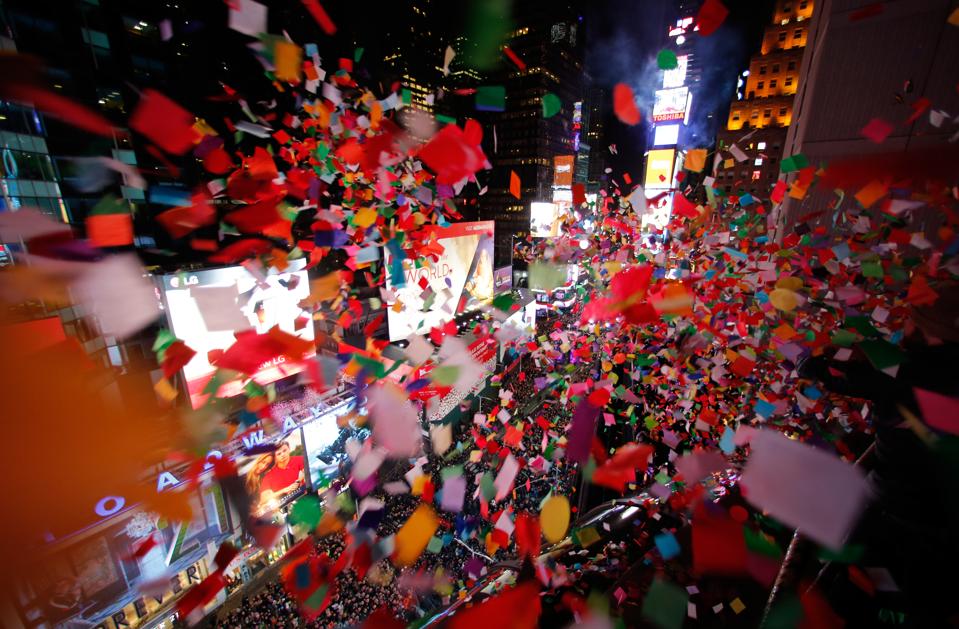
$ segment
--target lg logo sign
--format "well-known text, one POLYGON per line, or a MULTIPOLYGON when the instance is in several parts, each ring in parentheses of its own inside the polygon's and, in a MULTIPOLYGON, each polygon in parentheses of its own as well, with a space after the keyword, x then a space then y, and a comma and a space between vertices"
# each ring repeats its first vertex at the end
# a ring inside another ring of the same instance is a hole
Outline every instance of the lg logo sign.
POLYGON ((190 286, 199 284, 199 280, 197 276, 193 275, 188 276, 184 276, 181 281, 181 276, 174 276, 169 279, 171 288, 176 288, 190 286))

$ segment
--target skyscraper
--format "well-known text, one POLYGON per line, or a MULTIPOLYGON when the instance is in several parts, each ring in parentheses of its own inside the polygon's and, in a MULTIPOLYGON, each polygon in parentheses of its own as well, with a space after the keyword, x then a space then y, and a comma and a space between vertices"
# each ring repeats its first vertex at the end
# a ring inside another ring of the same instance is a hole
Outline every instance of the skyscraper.
POLYGON ((530 223, 530 203, 534 201, 548 202, 553 200, 554 158, 560 156, 575 157, 573 119, 575 102, 582 103, 584 94, 584 53, 582 16, 575 1, 551 2, 532 0, 514 5, 514 27, 505 43, 525 66, 524 70, 506 59, 491 73, 488 84, 505 86, 505 111, 477 116, 484 124, 484 150, 493 165, 486 194, 479 198, 481 218, 496 220, 496 266, 510 264, 512 236, 528 234, 530 223), (561 103, 560 112, 544 118, 543 97, 553 93, 561 103), (512 173, 519 179, 519 198, 510 192, 512 173))
POLYGON ((772 23, 765 29, 760 51, 751 58, 748 69, 741 78, 737 90, 737 100, 731 104, 725 131, 720 131, 717 136, 718 149, 727 149, 734 144, 742 153, 735 151, 721 164, 716 173, 716 185, 728 191, 742 190, 752 194, 767 192, 778 177, 787 132, 792 120, 794 98, 801 80, 800 66, 809 31, 809 20, 814 10, 814 0, 777 0, 772 23))

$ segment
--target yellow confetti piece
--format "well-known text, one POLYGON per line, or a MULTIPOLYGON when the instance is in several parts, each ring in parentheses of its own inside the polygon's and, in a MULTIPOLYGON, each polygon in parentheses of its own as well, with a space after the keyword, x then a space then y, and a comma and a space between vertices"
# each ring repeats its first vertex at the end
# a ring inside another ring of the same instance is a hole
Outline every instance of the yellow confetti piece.
POLYGON ((172 402, 177 397, 178 392, 165 377, 161 379, 154 385, 154 389, 159 396, 166 402, 172 402))
POLYGON ((731 601, 729 605, 732 610, 737 614, 741 613, 745 608, 744 603, 737 597, 731 601))
POLYGON ((355 225, 364 229, 369 227, 375 223, 378 214, 375 208, 367 207, 358 211, 354 217, 353 221, 355 225))
POLYGON ((395 551, 393 559, 394 564, 398 566, 407 566, 412 564, 423 552, 438 527, 438 520, 432 508, 425 504, 420 504, 410 517, 396 534, 395 539, 395 551))
POLYGON ((274 48, 275 75, 278 80, 296 83, 300 81, 300 73, 302 62, 302 49, 298 46, 290 42, 282 41, 278 41, 274 48))
POLYGON ((540 514, 540 522, 543 535, 547 541, 554 543, 559 541, 564 538, 569 525, 570 517, 570 506, 566 497, 554 495, 549 498, 542 506, 540 514))
POLYGON ((778 288, 770 292, 769 297, 771 303, 779 310, 788 312, 793 310, 798 306, 799 302, 797 294, 790 290, 778 288))

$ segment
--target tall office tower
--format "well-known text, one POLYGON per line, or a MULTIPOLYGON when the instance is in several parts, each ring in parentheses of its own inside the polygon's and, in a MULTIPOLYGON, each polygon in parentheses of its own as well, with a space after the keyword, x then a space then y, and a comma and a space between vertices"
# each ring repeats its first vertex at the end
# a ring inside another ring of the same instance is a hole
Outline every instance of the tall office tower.
MULTIPOLYGON (((514 4, 513 27, 505 43, 525 66, 524 70, 504 57, 488 78, 488 85, 505 87, 505 111, 478 115, 484 126, 484 150, 493 165, 487 193, 479 198, 481 217, 496 220, 496 266, 507 265, 511 262, 511 240, 513 236, 524 236, 530 231, 530 202, 553 202, 554 166, 558 157, 571 175, 577 151, 576 138, 582 132, 574 130, 574 113, 578 102, 581 113, 584 93, 584 24, 578 3, 571 0, 563 2, 532 0, 514 4), (562 105, 559 112, 544 118, 543 99, 547 94, 554 94, 562 105), (519 198, 510 191, 513 174, 519 179, 519 198)), ((565 187, 568 194, 570 184, 566 182, 565 187)))
POLYGON ((402 100, 410 107, 432 113, 435 108, 435 93, 443 77, 442 71, 445 48, 452 42, 440 29, 445 21, 437 18, 441 8, 435 0, 402 0, 391 4, 385 9, 390 16, 391 26, 384 32, 383 52, 383 66, 400 84, 402 100))
MULTIPOLYGON (((127 2, 75 0, 41 4, 24 0, 6 0, 0 9, 4 29, 19 51, 39 58, 45 66, 44 80, 58 93, 102 114, 115 124, 112 137, 95 136, 53 119, 47 119, 47 143, 56 168, 62 174, 65 208, 56 213, 78 227, 106 193, 110 193, 134 212, 146 206, 145 191, 129 185, 126 176, 119 176, 107 187, 95 190, 85 179, 84 166, 90 163, 76 158, 107 157, 147 171, 153 180, 173 179, 166 164, 151 157, 142 143, 135 145, 136 141, 125 123, 139 99, 138 91, 148 86, 161 86, 172 80, 178 60, 182 63, 191 49, 185 41, 175 47, 161 34, 161 22, 166 18, 168 26, 179 17, 188 23, 187 9, 170 4, 159 6, 145 0, 132 0, 127 2)), ((137 244, 152 245, 152 241, 137 244)))
POLYGON ((742 153, 733 152, 716 171, 716 185, 728 191, 743 190, 751 194, 768 192, 778 177, 785 139, 792 120, 794 99, 802 79, 800 68, 814 6, 814 0, 777 0, 772 24, 765 28, 760 52, 752 57, 748 69, 740 79, 737 89, 737 100, 731 103, 726 129, 719 132, 717 138, 718 148, 725 149, 735 144, 742 153))
POLYGON ((584 135, 586 144, 590 147, 587 175, 587 188, 589 192, 596 193, 606 178, 605 169, 607 165, 606 155, 608 150, 608 146, 605 129, 605 118, 609 110, 610 98, 608 90, 598 87, 589 87, 585 104, 584 127, 585 131, 584 135))

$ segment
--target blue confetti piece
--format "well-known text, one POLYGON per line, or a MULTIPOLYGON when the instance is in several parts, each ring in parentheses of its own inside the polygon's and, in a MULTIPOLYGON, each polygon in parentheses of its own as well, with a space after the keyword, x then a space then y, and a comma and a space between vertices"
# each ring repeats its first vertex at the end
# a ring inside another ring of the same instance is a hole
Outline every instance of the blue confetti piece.
POLYGON ((756 412, 761 416, 766 419, 775 411, 775 405, 765 400, 757 400, 754 406, 756 412))
POLYGON ((729 454, 733 453, 735 449, 734 438, 734 432, 731 428, 727 426, 722 436, 719 444, 720 448, 725 454, 729 454))
POLYGON ((311 578, 309 562, 302 562, 295 567, 295 574, 296 584, 298 589, 305 589, 311 584, 311 578))
POLYGON ((663 559, 668 560, 679 555, 680 553, 680 547, 675 537, 670 533, 665 533, 655 536, 655 543, 663 559))
POLYGON ((803 395, 808 398, 812 400, 817 400, 822 397, 822 393, 814 386, 809 386, 803 390, 803 395))

